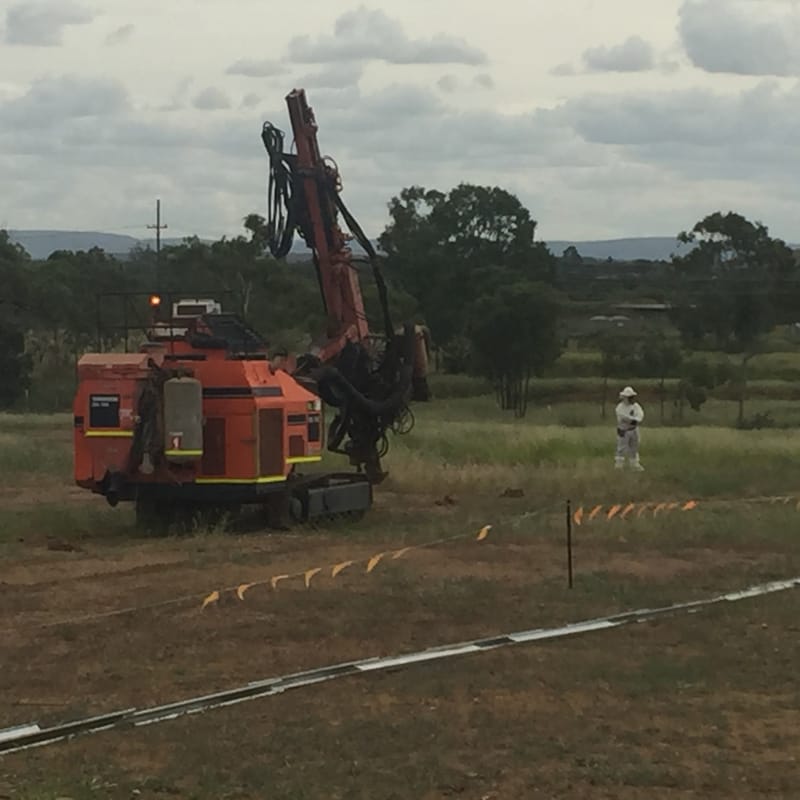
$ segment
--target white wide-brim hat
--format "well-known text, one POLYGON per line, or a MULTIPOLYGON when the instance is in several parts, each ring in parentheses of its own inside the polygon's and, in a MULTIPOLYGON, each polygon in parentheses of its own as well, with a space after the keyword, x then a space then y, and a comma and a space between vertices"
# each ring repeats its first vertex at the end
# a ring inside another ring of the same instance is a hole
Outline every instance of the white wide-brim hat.
POLYGON ((628 386, 621 391, 619 396, 625 398, 630 398, 638 396, 636 392, 632 387, 628 386))

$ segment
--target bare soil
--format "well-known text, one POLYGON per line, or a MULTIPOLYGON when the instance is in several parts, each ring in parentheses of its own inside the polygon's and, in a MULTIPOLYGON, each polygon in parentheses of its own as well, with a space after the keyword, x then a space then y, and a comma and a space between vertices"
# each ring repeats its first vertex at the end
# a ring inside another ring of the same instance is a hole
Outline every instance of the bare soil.
MULTIPOLYGON (((136 731, 109 733, 0 758, 0 795, 24 798, 308 798, 739 797, 791 797, 798 780, 800 685, 796 674, 800 597, 790 594, 683 618, 370 677, 351 679, 136 731)), ((467 532, 467 538, 384 559, 367 575, 369 557, 405 546, 400 531, 373 523, 371 535, 339 530, 265 535, 215 535, 159 540, 99 536, 66 540, 74 549, 54 549, 47 530, 7 546, 0 575, 0 727, 32 721, 46 724, 116 709, 169 702, 311 667, 563 622, 741 587, 756 580, 800 574, 800 549, 793 541, 769 539, 713 548, 679 537, 668 541, 674 521, 632 521, 581 533, 576 542, 576 586, 567 590, 561 517, 555 514, 522 527, 498 524, 484 543, 475 541, 477 510, 416 498, 405 504, 408 514, 425 514, 434 531, 467 532), (205 610, 200 603, 211 591, 322 567, 306 589, 303 577, 252 587, 243 603, 230 592, 205 610), (331 579, 329 566, 350 560, 359 562, 331 579)))

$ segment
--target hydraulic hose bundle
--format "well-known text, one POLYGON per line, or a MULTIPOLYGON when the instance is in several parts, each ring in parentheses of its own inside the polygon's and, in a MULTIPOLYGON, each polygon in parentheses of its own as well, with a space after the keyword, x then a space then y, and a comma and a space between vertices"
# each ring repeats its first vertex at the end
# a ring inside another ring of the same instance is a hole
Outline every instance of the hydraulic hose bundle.
POLYGON ((293 211, 293 175, 288 156, 283 153, 284 133, 266 121, 262 129, 262 140, 269 157, 270 163, 267 196, 267 224, 268 246, 273 257, 282 258, 289 254, 293 242, 294 232, 297 223, 293 211))
MULTIPOLYGON (((378 294, 386 343, 385 350, 378 366, 362 342, 348 342, 332 363, 322 364, 312 357, 305 357, 298 362, 313 380, 323 401, 338 412, 330 427, 327 449, 348 455, 355 466, 365 466, 369 479, 377 483, 385 476, 378 461, 388 450, 387 430, 407 433, 413 426, 413 416, 408 406, 412 388, 415 339, 413 326, 406 326, 401 337, 395 334, 389 310, 387 289, 374 247, 339 195, 340 181, 337 169, 321 162, 320 169, 314 174, 323 217, 324 234, 330 244, 333 230, 339 230, 335 214, 340 213, 348 228, 369 259, 378 294)), ((270 253, 278 259, 290 254, 294 234, 297 230, 313 253, 318 276, 320 280, 320 264, 304 193, 304 179, 309 178, 309 169, 300 174, 296 155, 284 153, 284 133, 268 122, 263 125, 261 137, 269 159, 269 173, 267 193, 267 241, 270 253)))

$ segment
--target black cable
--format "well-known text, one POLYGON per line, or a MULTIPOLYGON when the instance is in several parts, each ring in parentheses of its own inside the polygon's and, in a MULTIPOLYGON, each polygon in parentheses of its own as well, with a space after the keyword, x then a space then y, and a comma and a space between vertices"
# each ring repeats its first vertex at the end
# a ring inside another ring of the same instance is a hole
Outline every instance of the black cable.
POLYGON ((262 129, 261 137, 269 157, 270 166, 267 193, 267 234, 269 250, 273 257, 282 258, 290 253, 293 241, 296 224, 294 193, 293 166, 290 159, 284 152, 284 133, 266 121, 262 129))
MULTIPOLYGON (((293 157, 284 153, 284 133, 269 122, 264 122, 261 138, 269 157, 270 167, 267 194, 267 218, 268 246, 273 257, 282 258, 290 253, 295 229, 301 227, 307 244, 313 248, 313 242, 308 239, 306 225, 302 225, 304 216, 298 207, 297 199, 302 191, 296 176, 293 157)), ((378 293, 386 336, 390 339, 395 335, 389 308, 387 287, 378 263, 378 255, 360 225, 347 208, 338 192, 338 185, 329 181, 318 181, 321 200, 331 200, 342 216, 348 228, 367 255, 371 265, 378 293)), ((326 205, 323 201, 322 206, 323 212, 326 205)), ((333 225, 336 220, 328 220, 333 225)))

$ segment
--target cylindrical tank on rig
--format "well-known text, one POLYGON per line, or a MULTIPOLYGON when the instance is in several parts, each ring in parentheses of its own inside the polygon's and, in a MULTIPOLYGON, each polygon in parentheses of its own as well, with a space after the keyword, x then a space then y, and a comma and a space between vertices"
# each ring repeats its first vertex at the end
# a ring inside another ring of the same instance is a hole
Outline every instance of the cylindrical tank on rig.
POLYGON ((190 463, 198 461, 203 455, 203 434, 202 385, 198 379, 186 377, 168 379, 163 386, 164 414, 164 453, 167 460, 174 463, 190 463))

